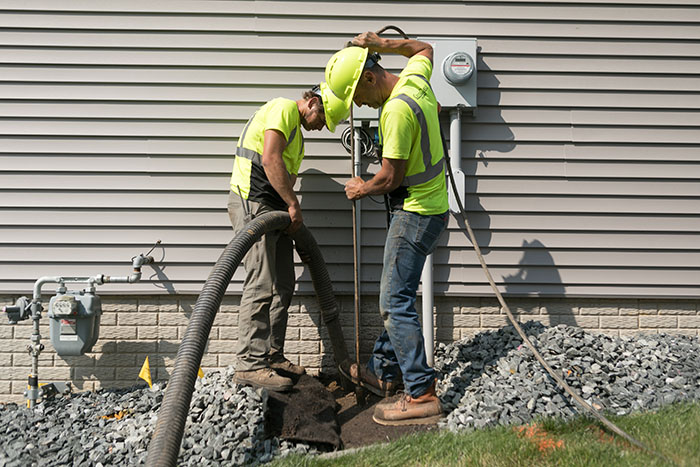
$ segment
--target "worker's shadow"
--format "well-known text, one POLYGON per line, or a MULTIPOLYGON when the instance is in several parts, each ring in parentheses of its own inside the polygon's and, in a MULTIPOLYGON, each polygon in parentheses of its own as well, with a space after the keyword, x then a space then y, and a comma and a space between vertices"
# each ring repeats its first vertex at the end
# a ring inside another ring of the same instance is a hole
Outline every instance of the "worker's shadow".
MULTIPOLYGON (((544 323, 553 326, 561 324, 577 326, 576 316, 571 305, 563 298, 566 290, 552 255, 540 241, 535 239, 531 241, 523 240, 521 247, 524 253, 519 263, 519 270, 514 274, 503 277, 506 295, 534 297, 563 297, 558 301, 548 298, 546 307, 547 318, 544 323)), ((531 318, 536 318, 532 314, 537 314, 540 309, 537 298, 530 298, 525 300, 525 306, 519 308, 514 306, 511 311, 518 316, 519 321, 526 321, 531 318)), ((516 298, 515 303, 522 302, 516 298)))
MULTIPOLYGON (((576 319, 571 306, 563 298, 559 303, 549 299, 547 303, 547 319, 541 319, 539 301, 538 297, 545 295, 563 296, 566 291, 552 256, 545 246, 538 240, 528 241, 524 240, 521 246, 524 253, 519 263, 519 268, 517 272, 502 278, 505 285, 506 300, 513 315, 520 324, 536 321, 522 326, 527 336, 536 336, 545 330, 546 325, 552 326, 560 324, 576 325, 576 319), (521 296, 529 298, 516 298, 521 296)), ((452 386, 457 389, 460 400, 471 382, 481 376, 486 369, 498 363, 498 360, 522 345, 522 340, 516 333, 511 323, 495 331, 488 331, 456 344, 459 350, 458 357, 439 369, 443 375, 450 375, 452 386), (492 342, 502 343, 497 347, 491 346, 492 342)))
MULTIPOLYGON (((466 112, 461 113, 461 142, 447 141, 449 152, 454 153, 454 145, 459 143, 461 156, 459 165, 465 176, 464 192, 458 192, 466 212, 462 214, 452 214, 448 230, 442 237, 435 254, 434 278, 435 282, 434 290, 438 293, 448 292, 448 286, 461 280, 465 283, 487 282, 478 271, 479 261, 473 254, 467 265, 450 264, 450 253, 454 257, 456 251, 469 251, 474 248, 466 230, 465 215, 488 265, 488 254, 500 245, 492 245, 493 235, 491 228, 492 217, 505 214, 513 208, 506 203, 490 193, 502 194, 508 192, 509 175, 503 173, 509 162, 502 160, 501 154, 512 152, 516 145, 514 134, 502 116, 500 108, 501 93, 499 80, 479 55, 478 61, 477 108, 473 116, 466 112), (463 265, 468 267, 469 279, 458 275, 463 265), (488 200, 490 212, 484 206, 482 197, 488 200)), ((441 114, 441 124, 446 140, 450 133, 450 112, 445 108, 441 114)))
MULTIPOLYGON (((482 204, 481 194, 488 198, 492 210, 499 212, 507 211, 513 208, 506 205, 498 205, 499 199, 492 197, 491 193, 503 194, 506 190, 509 176, 503 173, 509 162, 503 160, 501 155, 511 152, 516 146, 514 134, 502 115, 500 106, 501 98, 500 81, 478 55, 478 83, 477 100, 478 106, 473 116, 463 113, 461 121, 461 155, 460 166, 465 175, 465 192, 460 194, 465 208, 467 217, 482 251, 486 255, 490 252, 492 236, 491 229, 492 214, 482 204)), ((445 136, 449 135, 449 119, 448 112, 443 111, 443 131, 445 136)), ((457 215, 457 223, 462 231, 466 231, 463 217, 457 215)), ((451 140, 447 144, 455 144, 451 140)))
POLYGON ((67 357, 57 356, 71 367, 71 379, 75 387, 80 390, 85 389, 85 381, 98 381, 100 387, 120 387, 139 386, 147 384, 138 376, 148 355, 151 378, 153 382, 169 379, 169 372, 166 368, 167 363, 171 368, 177 354, 179 343, 165 340, 155 341, 109 341, 102 344, 98 353, 67 357))

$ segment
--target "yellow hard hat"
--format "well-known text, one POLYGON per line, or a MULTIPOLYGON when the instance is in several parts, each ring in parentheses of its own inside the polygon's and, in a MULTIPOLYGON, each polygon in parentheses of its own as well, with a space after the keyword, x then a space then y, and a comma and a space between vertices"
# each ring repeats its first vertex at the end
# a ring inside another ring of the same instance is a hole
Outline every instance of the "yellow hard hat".
POLYGON ((325 69, 325 87, 323 83, 320 89, 326 88, 326 92, 330 91, 333 96, 328 95, 328 101, 340 101, 343 107, 342 112, 338 109, 329 119, 329 113, 325 107, 326 103, 326 96, 324 96, 324 109, 326 113, 326 120, 329 130, 333 131, 338 122, 346 118, 349 114, 353 99, 356 87, 362 73, 368 54, 368 49, 362 47, 352 46, 343 49, 334 54, 328 62, 325 69))
POLYGON ((321 82, 320 85, 320 94, 323 105, 326 125, 330 132, 334 132, 338 123, 348 118, 350 109, 345 104, 342 100, 337 97, 325 82, 321 82))

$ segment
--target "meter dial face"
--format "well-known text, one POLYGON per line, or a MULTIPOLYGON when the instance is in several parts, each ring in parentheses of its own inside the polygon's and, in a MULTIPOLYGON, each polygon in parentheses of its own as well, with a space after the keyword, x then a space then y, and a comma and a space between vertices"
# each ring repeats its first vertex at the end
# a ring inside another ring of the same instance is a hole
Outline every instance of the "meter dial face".
POLYGON ((53 313, 57 316, 69 316, 75 313, 76 303, 74 299, 60 299, 53 302, 53 313))
POLYGON ((445 58, 443 65, 443 73, 446 79, 454 86, 462 85, 468 81, 472 75, 474 70, 474 64, 470 55, 465 52, 454 52, 445 58))

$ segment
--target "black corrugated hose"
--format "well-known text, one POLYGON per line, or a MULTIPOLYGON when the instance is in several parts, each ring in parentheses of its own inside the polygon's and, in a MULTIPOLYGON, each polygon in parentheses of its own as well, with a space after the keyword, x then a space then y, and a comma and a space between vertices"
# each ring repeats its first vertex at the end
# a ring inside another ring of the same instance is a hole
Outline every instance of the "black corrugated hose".
MULTIPOLYGON (((197 375, 214 320, 224 294, 236 269, 247 252, 258 239, 267 232, 284 229, 290 224, 290 217, 285 211, 273 211, 254 218, 234 237, 221 254, 206 282, 197 300, 184 337, 179 347, 172 375, 167 386, 164 399, 158 414, 157 424, 148 451, 147 466, 175 466, 179 454, 186 420, 197 375)), ((290 236, 295 240, 297 251, 304 262, 308 265, 321 310, 322 319, 328 329, 337 365, 349 359, 338 317, 339 312, 325 264, 315 239, 304 225, 290 236)))

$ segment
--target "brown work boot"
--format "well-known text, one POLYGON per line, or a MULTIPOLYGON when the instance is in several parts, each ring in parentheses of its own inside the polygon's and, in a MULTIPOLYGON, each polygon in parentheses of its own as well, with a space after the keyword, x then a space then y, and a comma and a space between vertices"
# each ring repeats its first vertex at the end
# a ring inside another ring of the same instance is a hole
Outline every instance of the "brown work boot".
POLYGON ((305 368, 302 366, 294 364, 290 361, 285 358, 281 361, 275 362, 270 362, 270 367, 275 371, 293 375, 300 376, 306 373, 305 368))
POLYGON ((379 379, 369 370, 354 363, 347 367, 339 366, 340 373, 355 384, 360 386, 381 397, 388 397, 394 395, 402 384, 400 382, 392 381, 390 382, 379 379))
POLYGON ((435 392, 435 383, 433 383, 429 389, 422 395, 414 398, 407 394, 404 394, 397 399, 376 404, 373 419, 376 423, 383 425, 411 425, 434 424, 441 418, 443 413, 440 401, 435 392))
POLYGON ((238 384, 244 384, 267 389, 273 391, 283 392, 292 389, 293 383, 291 379, 278 375, 276 372, 269 368, 262 368, 262 369, 247 371, 236 371, 234 375, 234 381, 238 384))

